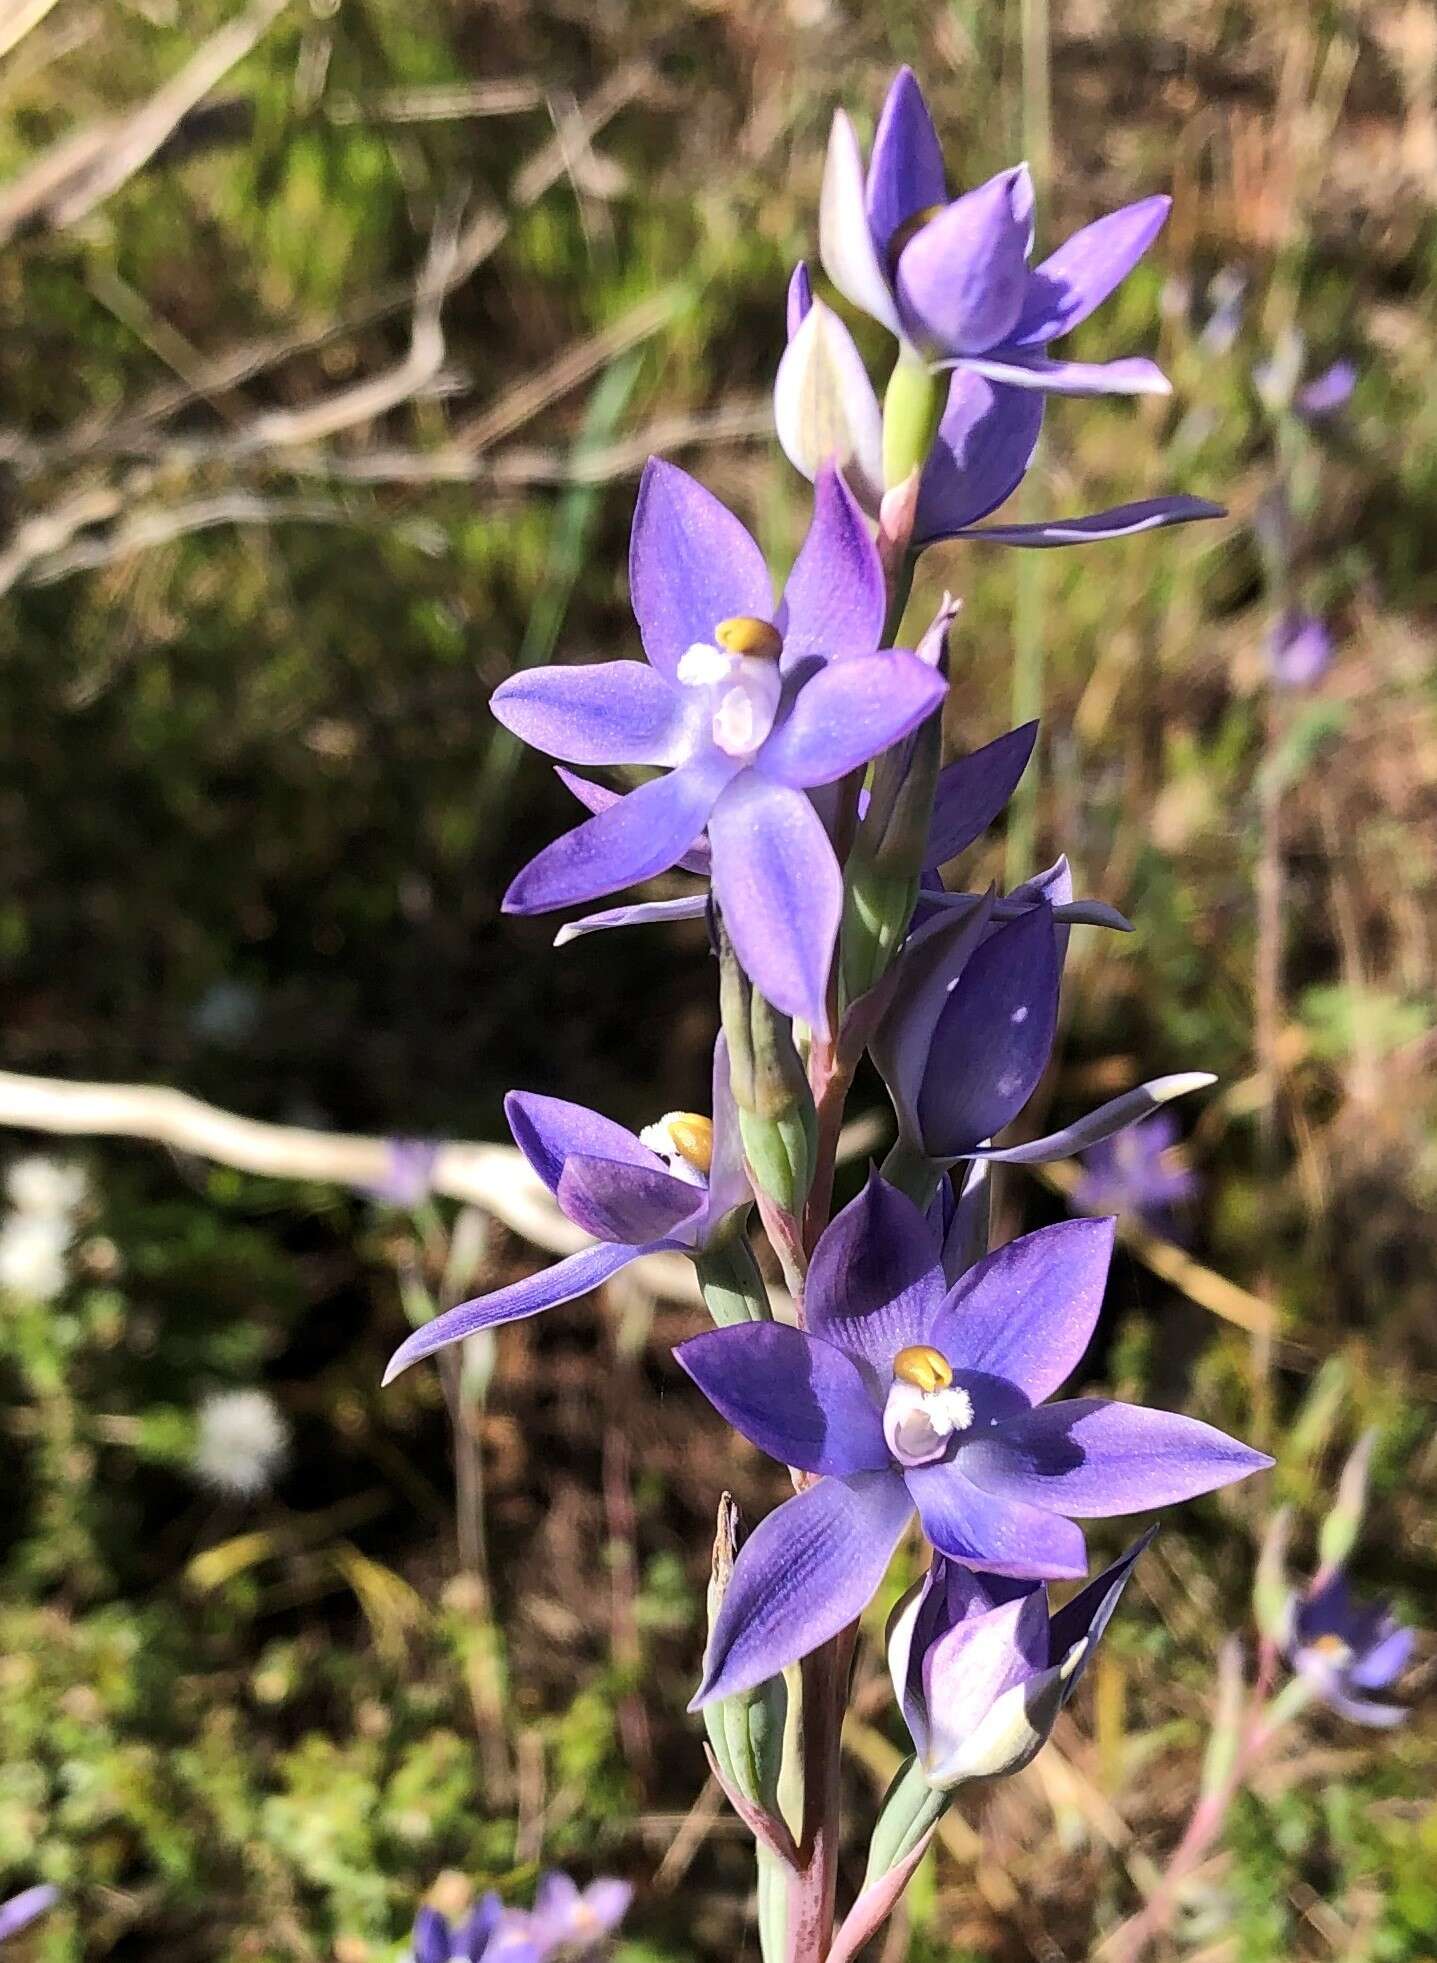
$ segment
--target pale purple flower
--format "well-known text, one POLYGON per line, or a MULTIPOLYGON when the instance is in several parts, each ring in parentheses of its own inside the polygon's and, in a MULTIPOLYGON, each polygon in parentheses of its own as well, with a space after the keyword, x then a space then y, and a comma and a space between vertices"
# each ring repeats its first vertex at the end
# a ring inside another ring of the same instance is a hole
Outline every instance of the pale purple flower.
POLYGON ((696 1706, 762 1683, 848 1625, 870 1600, 915 1510, 934 1549, 960 1564, 1021 1580, 1082 1576, 1087 1564, 1083 1536, 1074 1519, 1146 1511, 1229 1483, 1273 1462, 1197 1420, 1096 1398, 1044 1405, 1081 1361, 1101 1306, 1113 1236, 1112 1222, 1071 1221, 1037 1231, 994 1252, 948 1287, 938 1231, 907 1198, 875 1176, 821 1235, 806 1281, 804 1330, 769 1322, 733 1326, 695 1337, 675 1351, 681 1364, 726 1419, 759 1448, 818 1479, 766 1518, 742 1547, 712 1633, 696 1706))
POLYGON ((942 1790, 972 1779, 1007 1775, 1023 1768, 1045 1742, 1061 1709, 1073 1695, 1139 1556, 1153 1536, 1154 1528, 1054 1614, 1044 1584, 980 1573, 935 1553, 926 1573, 902 1599, 888 1622, 888 1662, 896 1694, 925 1779, 942 1790))
POLYGON ((495 716, 519 737, 567 763, 662 766, 659 774, 547 847, 517 876, 504 900, 508 911, 540 912, 611 893, 676 866, 707 833, 714 891, 740 962, 761 992, 780 1009, 823 1029, 827 983, 842 910, 842 873, 811 792, 853 773, 927 717, 944 698, 945 680, 909 650, 879 650, 886 605, 882 567, 862 514, 836 472, 821 474, 809 536, 777 602, 760 550, 741 523, 693 479, 669 463, 649 461, 635 512, 630 561, 631 597, 648 660, 529 670, 509 678, 491 698, 495 716))
POLYGON ((1311 686, 1323 676, 1334 654, 1334 642, 1329 628, 1320 617, 1297 610, 1290 610, 1282 615, 1268 635, 1267 654, 1270 672, 1274 681, 1283 687, 1298 688, 1311 686))
POLYGON ((1190 1202, 1200 1189, 1197 1174, 1177 1161, 1178 1127, 1170 1115, 1161 1112, 1092 1147, 1084 1156, 1082 1175, 1073 1193, 1073 1204, 1084 1213, 1131 1215, 1157 1233, 1171 1236, 1175 1211, 1190 1202))
POLYGON ((638 1135, 579 1104, 541 1095, 512 1091, 504 1103, 514 1141, 568 1219, 595 1237, 595 1242, 534 1275, 448 1310, 416 1330, 393 1354, 383 1381, 387 1383, 420 1358, 486 1328, 528 1317, 591 1292, 642 1255, 670 1249, 693 1255, 703 1250, 735 1210, 751 1201, 724 1040, 720 1036, 713 1056, 711 1133, 690 1113, 671 1113, 638 1135))
POLYGON ((0 1904, 0 1943, 20 1932, 58 1903, 59 1891, 51 1885, 36 1885, 0 1904))
POLYGON ((539 1944, 542 1958, 588 1956, 617 1929, 632 1902, 632 1885, 614 1878, 597 1878, 581 1890, 567 1874, 551 1871, 540 1879, 528 1925, 539 1944))
POLYGON ((1370 1726, 1391 1727, 1407 1716, 1403 1707, 1374 1698, 1370 1693, 1388 1689, 1405 1669, 1415 1643, 1414 1631, 1398 1623, 1385 1602, 1364 1602, 1353 1599, 1344 1571, 1335 1569, 1317 1578, 1304 1595, 1293 1597, 1285 1647, 1294 1670, 1331 1708, 1350 1720, 1370 1726))
POLYGON ((384 1171, 368 1190, 371 1197, 386 1205, 412 1211, 428 1198, 432 1190, 432 1174, 440 1149, 438 1143, 410 1137, 394 1137, 385 1141, 386 1163, 384 1171))
MULTIPOLYGON (((1175 523, 1221 515, 1221 507, 1196 497, 1172 495, 1142 500, 1081 517, 998 525, 979 524, 1010 497, 1025 476, 1037 444, 1044 408, 1044 395, 961 367, 953 372, 935 443, 922 474, 912 544, 916 548, 957 537, 1021 546, 1060 546, 1128 536, 1175 523)), ((775 382, 775 420, 780 443, 793 465, 812 480, 826 462, 841 468, 859 501, 876 516, 882 492, 882 411, 860 354, 844 322, 812 295, 805 266, 798 266, 788 292, 789 339, 775 382)))
POLYGON ((1294 411, 1305 420, 1320 421, 1335 414, 1344 407, 1350 399, 1357 381, 1357 368, 1350 359, 1343 358, 1336 361, 1311 381, 1298 389, 1293 402, 1294 411))

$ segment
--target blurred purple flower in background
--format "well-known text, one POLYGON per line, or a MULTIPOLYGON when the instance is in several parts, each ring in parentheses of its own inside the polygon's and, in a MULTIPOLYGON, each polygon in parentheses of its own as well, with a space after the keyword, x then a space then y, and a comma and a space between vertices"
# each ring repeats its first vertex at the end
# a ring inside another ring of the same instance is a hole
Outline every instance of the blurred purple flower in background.
POLYGON ((505 1907, 496 1893, 486 1893, 466 1916, 456 1920, 427 1905, 418 1912, 412 1942, 413 1963, 549 1963, 591 1957, 620 1924, 633 1896, 629 1883, 602 1877, 581 1890, 568 1875, 557 1871, 545 1874, 539 1881, 532 1911, 505 1907))
POLYGON ((37 1885, 0 1904, 0 1942, 20 1932, 59 1903, 59 1891, 51 1885, 37 1885))
POLYGON ((1329 628, 1321 618, 1298 610, 1290 610, 1283 614, 1269 633, 1267 640, 1267 658, 1272 679, 1281 686, 1295 688, 1311 686, 1325 673, 1334 653, 1334 642, 1329 628))
POLYGON ((538 1941, 542 1958, 587 1956, 619 1926, 631 1903, 633 1890, 628 1883, 612 1878, 597 1878, 581 1890, 567 1874, 555 1871, 545 1874, 539 1882, 528 1926, 538 1941))
POLYGON ((1178 1162, 1176 1154, 1180 1133, 1172 1115, 1159 1113, 1101 1142, 1084 1154, 1082 1175, 1073 1192, 1073 1203, 1079 1211, 1090 1214, 1119 1214, 1133 1217, 1154 1232, 1170 1238, 1175 1227, 1175 1211, 1192 1201, 1201 1189, 1198 1174, 1178 1162))
POLYGON ((1357 379, 1357 366, 1349 359, 1343 358, 1336 361, 1310 382, 1298 389, 1293 402, 1294 410, 1306 420, 1321 420, 1336 413, 1346 406, 1354 391, 1357 379))
POLYGON ((1306 1593, 1292 1598, 1285 1648, 1293 1669, 1331 1708, 1350 1720, 1370 1726, 1391 1727, 1407 1716, 1403 1707, 1373 1698, 1368 1693, 1388 1689, 1407 1665, 1415 1642, 1414 1631, 1398 1623, 1385 1602, 1361 1602, 1352 1597, 1345 1573, 1339 1568, 1318 1576, 1306 1593))
POLYGON ((453 1921, 434 1907, 424 1906, 417 1915, 412 1941, 412 1963, 541 1963, 542 1949, 527 1927, 528 1918, 520 1911, 506 1909, 496 1894, 486 1893, 463 1920, 453 1921))
POLYGON ((404 1210, 414 1210, 430 1196, 432 1172, 441 1147, 436 1143, 416 1138, 396 1137, 385 1141, 386 1165, 382 1175, 368 1190, 371 1197, 384 1204, 404 1210))

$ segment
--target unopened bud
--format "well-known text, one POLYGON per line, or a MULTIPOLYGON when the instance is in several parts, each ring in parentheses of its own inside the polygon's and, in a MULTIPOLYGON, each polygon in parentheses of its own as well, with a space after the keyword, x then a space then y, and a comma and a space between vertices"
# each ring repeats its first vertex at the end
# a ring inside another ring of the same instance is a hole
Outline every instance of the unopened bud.
POLYGON ((1284 1639, 1290 1613, 1291 1591, 1287 1576, 1287 1554, 1292 1522, 1291 1509, 1283 1507, 1274 1514, 1269 1524, 1259 1553, 1254 1580, 1253 1598, 1255 1619, 1262 1637, 1279 1645, 1284 1639))
POLYGON ((816 1116, 806 1074, 794 1041, 791 1022, 756 990, 742 968, 720 918, 718 925, 721 1018, 729 1052, 731 1080, 746 1156, 757 1185, 780 1207, 795 1217, 801 1211, 812 1177, 816 1147, 816 1116))
POLYGON ((1362 1434, 1347 1461, 1340 1476, 1335 1504, 1322 1524, 1319 1537, 1319 1570, 1322 1576, 1343 1565, 1348 1559, 1356 1543, 1365 1513, 1371 1457, 1376 1441, 1376 1432, 1370 1429, 1362 1434))
MULTIPOLYGON (((785 1680, 776 1677, 751 1690, 703 1707, 703 1717, 711 1746, 723 1778, 745 1798, 770 1811, 776 1810, 788 1699, 785 1680)), ((725 1492, 719 1503, 707 1601, 709 1627, 711 1635, 724 1601, 743 1534, 739 1510, 731 1495, 725 1492)))
POLYGON ((933 447, 946 396, 947 378, 930 370, 925 362, 911 354, 900 355, 890 377, 883 402, 883 463, 885 487, 891 489, 904 483, 914 471, 921 471, 933 447))

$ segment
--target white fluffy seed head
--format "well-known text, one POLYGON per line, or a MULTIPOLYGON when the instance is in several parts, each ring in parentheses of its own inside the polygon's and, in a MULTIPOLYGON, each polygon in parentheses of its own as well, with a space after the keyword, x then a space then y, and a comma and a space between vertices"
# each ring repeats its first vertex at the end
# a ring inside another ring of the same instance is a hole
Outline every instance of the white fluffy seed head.
POLYGON ((6 1175, 6 1192, 11 1205, 19 1212, 32 1215, 73 1217, 81 1208, 87 1196, 88 1182, 83 1168, 74 1163, 36 1154, 13 1161, 6 1175))
POLYGON ((223 1492, 247 1498, 267 1489, 285 1456, 289 1445, 289 1426, 272 1397, 261 1389, 216 1392, 203 1399, 197 1412, 197 1433, 192 1455, 192 1467, 201 1480, 223 1492))
POLYGON ((72 1234, 70 1218, 65 1215, 15 1211, 0 1226, 0 1291, 38 1302, 52 1301, 61 1294, 68 1280, 68 1253, 72 1234))

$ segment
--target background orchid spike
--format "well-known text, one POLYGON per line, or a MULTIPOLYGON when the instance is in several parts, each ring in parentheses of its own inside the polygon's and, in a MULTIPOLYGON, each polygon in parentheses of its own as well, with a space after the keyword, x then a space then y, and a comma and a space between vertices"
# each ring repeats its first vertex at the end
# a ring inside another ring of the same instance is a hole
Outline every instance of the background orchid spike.
POLYGON ((739 520, 682 470, 651 458, 640 487, 630 554, 631 597, 649 664, 620 662, 529 670, 509 678, 492 696, 493 713, 516 735, 568 763, 663 765, 664 771, 547 847, 517 876, 504 900, 508 911, 539 912, 613 892, 677 865, 707 831, 714 893, 743 966, 769 1001, 823 1033, 827 1027, 827 986, 842 910, 842 877, 832 844, 809 792, 857 770, 933 712, 946 692, 943 679, 910 651, 878 649, 887 607, 883 572, 861 513, 837 472, 821 473, 810 531, 777 604, 760 550, 739 520))
MULTIPOLYGON (((1141 500, 1078 517, 990 526, 979 523, 1006 502, 1023 480, 1035 452, 1044 414, 1044 395, 959 368, 942 384, 947 393, 931 448, 922 469, 911 539, 913 551, 954 537, 1029 547, 1063 546, 1129 536, 1168 525, 1222 515, 1222 507, 1201 498, 1175 494, 1141 500)), ((878 518, 883 492, 883 410, 853 337, 838 315, 812 296, 806 267, 798 267, 790 284, 787 345, 775 381, 775 426, 782 449, 797 469, 812 482, 826 463, 842 468, 850 488, 871 517, 878 518)))
POLYGON ((1046 1740, 1060 1711, 1072 1696, 1141 1553, 1157 1531, 1153 1528, 1055 1614, 1051 1613, 1045 1584, 1013 1581, 975 1571, 935 1554, 926 1575, 907 1593, 889 1618, 888 1659, 893 1685, 925 1780, 938 1789, 949 1789, 968 1780, 1012 1774, 1027 1764, 1046 1740))
POLYGON ((1023 1581, 1084 1574, 1084 1537, 1073 1519, 1145 1511, 1228 1484, 1273 1461, 1193 1419, 1097 1398, 1044 1404, 1081 1360, 1101 1307, 1112 1242, 1112 1222, 1080 1221, 1050 1226, 1001 1248, 948 1287, 938 1232, 910 1201, 875 1175, 819 1238, 807 1277, 804 1331, 778 1323, 746 1324, 695 1337, 675 1351, 679 1361, 722 1415, 762 1451, 817 1479, 763 1520, 740 1550, 710 1642, 695 1707, 754 1687, 838 1633, 866 1607, 915 1511, 934 1549, 964 1565, 1023 1581))
POLYGON ((511 1092, 504 1105, 515 1142, 568 1218, 595 1237, 596 1243, 520 1281, 450 1309, 414 1332, 394 1353, 383 1380, 387 1383, 417 1360, 488 1327, 528 1317, 588 1293, 645 1253, 675 1249, 699 1258, 727 1232, 735 1212, 751 1202, 731 1088, 726 1045, 721 1037, 715 1047, 712 1081, 712 1126, 704 1141, 704 1120, 695 1114, 672 1114, 640 1136, 580 1105, 523 1092, 511 1092), (707 1144, 707 1166, 698 1140, 707 1144))
POLYGON ((1353 1598, 1345 1572, 1340 1569, 1319 1576, 1307 1593, 1293 1598, 1283 1647, 1298 1678, 1335 1711, 1352 1721, 1374 1727, 1392 1727, 1406 1716, 1404 1707, 1377 1699, 1371 1693, 1389 1688, 1407 1666, 1415 1641, 1414 1631, 1400 1624, 1384 1601, 1364 1602, 1353 1598))
MULTIPOLYGON (((1202 1187, 1198 1175, 1177 1157, 1180 1135, 1176 1121, 1167 1112, 1158 1112, 1099 1142, 1084 1153, 1082 1174, 1072 1196, 1076 1209, 1088 1213, 1129 1215, 1160 1235, 1171 1237, 1176 1228, 1176 1212, 1192 1202, 1202 1187)), ((1204 1075, 1201 1085, 1214 1081, 1204 1075)))

